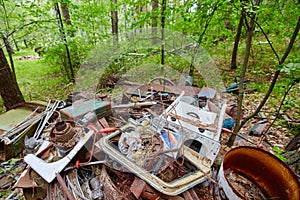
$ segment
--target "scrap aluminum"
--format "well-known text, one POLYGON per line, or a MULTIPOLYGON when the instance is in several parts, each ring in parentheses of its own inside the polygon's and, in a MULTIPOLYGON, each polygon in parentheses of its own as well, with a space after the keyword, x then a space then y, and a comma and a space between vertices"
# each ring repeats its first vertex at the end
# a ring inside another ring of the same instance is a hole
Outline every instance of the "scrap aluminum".
POLYGON ((66 105, 65 104, 63 101, 57 100, 52 104, 54 105, 51 105, 51 101, 49 101, 47 106, 45 110, 46 114, 45 118, 43 119, 45 120, 41 120, 35 132, 33 137, 37 139, 37 137, 38 139, 45 126, 48 122, 48 121, 53 114, 56 109, 59 108, 61 108, 66 105))
POLYGON ((219 113, 213 112, 208 109, 206 110, 200 108, 182 101, 184 93, 184 91, 164 112, 160 118, 167 118, 167 121, 180 125, 194 132, 198 132, 198 133, 214 140, 219 141, 222 130, 223 121, 225 113, 226 106, 225 102, 219 109, 219 113))
MULTIPOLYGON (((216 112, 210 111, 208 107, 204 109, 184 102, 183 92, 166 110, 162 115, 154 117, 147 112, 142 112, 142 118, 138 119, 129 119, 128 124, 111 134, 104 136, 94 145, 101 151, 105 153, 105 159, 98 162, 90 162, 84 163, 81 167, 94 164, 104 164, 110 167, 112 162, 113 168, 124 171, 133 173, 143 181, 165 195, 176 196, 207 180, 211 175, 211 167, 216 157, 221 146, 218 140, 220 135, 225 110, 224 105, 216 112), (163 177, 166 173, 171 174, 171 180, 163 177), (192 116, 197 116, 191 119, 188 110, 193 110, 192 116), (181 117, 175 123, 172 117, 181 117), (118 138, 117 145, 114 141, 118 138), (190 121, 184 121, 186 117, 190 121), (199 132, 201 128, 205 130, 199 132)), ((39 155, 52 145, 59 151, 58 146, 55 142, 68 143, 68 139, 57 140, 64 136, 63 130, 56 130, 56 127, 64 130, 65 124, 58 120, 53 129, 51 129, 50 138, 54 136, 54 140, 48 141, 44 141, 36 154, 29 154, 24 157, 24 161, 40 176, 47 182, 53 184, 55 178, 60 179, 60 184, 65 185, 62 181, 59 173, 70 173, 66 176, 67 184, 76 194, 85 199, 87 195, 83 195, 82 188, 78 188, 78 181, 76 176, 71 179, 70 172, 74 167, 66 167, 74 157, 75 159, 78 152, 97 131, 101 128, 96 126, 97 130, 89 129, 82 129, 81 136, 77 144, 72 148, 68 154, 57 161, 49 162, 39 157, 39 155)), ((52 106, 49 102, 45 112, 45 118, 40 123, 36 130, 34 137, 39 138, 49 119, 61 102, 56 100, 52 106)), ((89 128, 90 123, 98 123, 97 116, 93 113, 88 113, 75 123, 78 126, 89 128)), ((126 108, 147 105, 155 105, 160 102, 151 101, 149 102, 129 103, 115 108, 126 108)), ((94 196, 102 196, 100 189, 101 189, 97 182, 93 181, 94 187, 94 196)), ((70 195, 65 187, 64 193, 70 195)), ((73 137, 72 133, 69 137, 73 137)), ((142 98, 140 93, 139 97, 142 98)))

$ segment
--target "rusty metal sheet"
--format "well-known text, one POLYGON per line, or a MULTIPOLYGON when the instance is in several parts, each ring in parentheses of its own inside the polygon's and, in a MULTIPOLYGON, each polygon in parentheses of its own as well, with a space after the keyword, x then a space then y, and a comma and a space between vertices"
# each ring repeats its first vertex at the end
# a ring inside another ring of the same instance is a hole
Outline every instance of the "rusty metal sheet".
POLYGON ((130 87, 130 93, 133 94, 133 91, 139 89, 142 91, 151 91, 149 90, 158 91, 167 92, 179 95, 183 91, 185 91, 185 94, 191 96, 193 96, 197 94, 201 91, 201 88, 189 86, 180 86, 178 85, 174 86, 166 85, 162 85, 154 83, 150 83, 150 84, 134 86, 124 86, 124 90, 127 91, 130 87))
POLYGON ((146 182, 136 177, 135 177, 134 181, 131 186, 130 189, 130 190, 134 195, 137 199, 139 199, 141 194, 142 194, 144 188, 146 184, 146 182))
POLYGON ((103 128, 109 128, 110 127, 108 123, 105 118, 100 118, 98 121, 101 125, 103 128))
POLYGON ((154 200, 155 200, 159 199, 160 195, 151 187, 146 183, 146 184, 142 192, 141 197, 145 199, 154 200))
POLYGON ((23 171, 20 177, 17 181, 13 187, 14 188, 31 188, 38 187, 37 183, 32 179, 31 179, 29 171, 30 169, 28 166, 27 169, 23 171))

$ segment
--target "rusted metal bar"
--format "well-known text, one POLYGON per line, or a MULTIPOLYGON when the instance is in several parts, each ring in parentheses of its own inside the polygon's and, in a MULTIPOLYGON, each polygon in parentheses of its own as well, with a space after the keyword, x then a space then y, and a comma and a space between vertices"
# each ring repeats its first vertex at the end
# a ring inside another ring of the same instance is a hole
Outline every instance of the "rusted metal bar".
POLYGON ((193 200, 199 200, 198 196, 193 188, 189 190, 190 194, 191 195, 193 200))
POLYGON ((59 173, 58 174, 57 172, 56 177, 61 186, 63 191, 66 195, 68 199, 69 200, 75 200, 74 196, 72 195, 67 186, 65 182, 59 173))
POLYGON ((187 200, 193 200, 193 199, 189 191, 188 190, 184 192, 183 193, 184 199, 187 200))
POLYGON ((188 190, 183 193, 182 193, 185 200, 199 200, 198 196, 193 188, 189 190, 188 190))

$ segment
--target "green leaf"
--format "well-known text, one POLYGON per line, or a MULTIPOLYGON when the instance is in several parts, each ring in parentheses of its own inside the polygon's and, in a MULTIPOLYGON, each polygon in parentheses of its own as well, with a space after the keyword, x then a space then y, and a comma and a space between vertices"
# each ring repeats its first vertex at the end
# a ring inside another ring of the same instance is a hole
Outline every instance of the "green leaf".
POLYGON ((289 74, 293 74, 291 73, 295 74, 295 72, 300 72, 300 63, 288 63, 288 64, 284 66, 281 70, 281 71, 289 74))
POLYGON ((284 66, 283 64, 279 65, 276 65, 275 68, 277 71, 282 69, 284 66))
POLYGON ((274 152, 276 152, 275 156, 281 160, 284 161, 287 159, 280 153, 284 152, 284 150, 280 149, 276 146, 274 146, 273 149, 274 152))
POLYGON ((277 153, 281 153, 285 151, 281 149, 280 149, 276 146, 274 146, 273 148, 273 152, 274 151, 277 153))

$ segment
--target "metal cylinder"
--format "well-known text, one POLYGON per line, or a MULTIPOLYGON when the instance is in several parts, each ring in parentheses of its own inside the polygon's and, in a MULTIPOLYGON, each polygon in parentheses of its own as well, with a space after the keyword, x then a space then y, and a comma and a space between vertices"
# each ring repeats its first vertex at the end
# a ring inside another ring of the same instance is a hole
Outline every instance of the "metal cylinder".
POLYGON ((226 177, 226 170, 237 174, 247 179, 257 186, 263 193, 267 199, 300 199, 300 184, 296 176, 290 168, 286 164, 276 157, 270 153, 261 149, 256 148, 252 147, 238 147, 229 151, 225 156, 218 174, 218 181, 220 194, 221 198, 233 200, 234 199, 242 199, 243 197, 239 195, 238 191, 232 186, 226 177), (226 197, 223 197, 225 193, 226 197))

